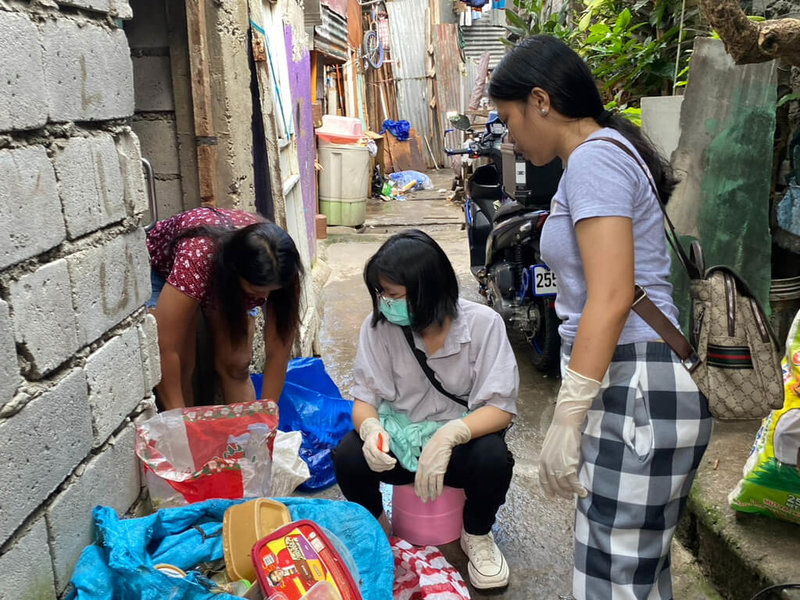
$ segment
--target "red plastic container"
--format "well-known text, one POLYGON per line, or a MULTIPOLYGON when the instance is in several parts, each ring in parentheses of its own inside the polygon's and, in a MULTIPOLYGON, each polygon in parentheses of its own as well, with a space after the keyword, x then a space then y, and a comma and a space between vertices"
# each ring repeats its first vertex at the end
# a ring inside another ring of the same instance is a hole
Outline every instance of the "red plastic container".
POLYGON ((319 581, 327 581, 335 588, 342 600, 363 600, 359 590, 342 557, 322 531, 314 522, 307 520, 298 520, 278 529, 256 543, 253 548, 251 556, 256 570, 256 575, 266 600, 301 600, 319 581))

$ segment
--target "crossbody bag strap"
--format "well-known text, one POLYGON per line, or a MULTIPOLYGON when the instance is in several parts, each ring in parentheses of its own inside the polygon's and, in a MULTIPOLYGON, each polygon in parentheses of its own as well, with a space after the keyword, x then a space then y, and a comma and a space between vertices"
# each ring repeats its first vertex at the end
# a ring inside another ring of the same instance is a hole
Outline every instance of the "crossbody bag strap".
POLYGON ((423 351, 416 347, 413 338, 412 330, 408 325, 401 328, 414 355, 421 367, 427 377, 436 390, 445 396, 469 409, 468 402, 444 389, 440 382, 436 378, 435 374, 428 364, 426 355, 423 351))
MULTIPOLYGON (((632 308, 660 337, 676 354, 685 368, 691 373, 695 371, 701 362, 692 346, 683 334, 651 300, 642 286, 635 284, 632 308)), ((650 172, 626 145, 615 139, 608 137, 599 137, 588 140, 584 143, 596 140, 609 142, 617 146, 633 158, 643 171, 655 195, 667 223, 666 237, 685 269, 690 278, 699 278, 700 274, 694 262, 690 260, 679 241, 673 225, 668 216, 654 181, 650 172)))
POLYGON ((665 230, 667 240, 686 271, 690 279, 694 279, 701 278, 703 274, 701 274, 694 262, 690 259, 679 239, 674 226, 668 214, 652 175, 649 170, 639 159, 628 146, 616 139, 609 137, 596 137, 585 141, 580 145, 594 141, 605 141, 613 144, 621 149, 633 159, 643 172, 656 198, 665 219, 666 225, 665 230))

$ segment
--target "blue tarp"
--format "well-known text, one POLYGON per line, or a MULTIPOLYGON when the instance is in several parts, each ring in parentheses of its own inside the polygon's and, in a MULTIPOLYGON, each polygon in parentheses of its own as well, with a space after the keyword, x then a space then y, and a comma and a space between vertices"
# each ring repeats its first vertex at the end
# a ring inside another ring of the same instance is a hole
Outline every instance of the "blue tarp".
POLYGON ((410 129, 410 123, 405 120, 394 121, 390 119, 386 119, 383 123, 383 128, 380 133, 382 134, 387 130, 399 141, 404 141, 409 139, 410 129))
MULTIPOLYGON (((282 394, 279 400, 279 431, 301 431, 304 436, 299 456, 308 464, 311 478, 298 488, 302 491, 317 491, 333 485, 335 481, 331 452, 352 428, 352 402, 342 398, 338 388, 326 372, 322 360, 318 358, 298 358, 290 361, 282 394)), ((251 378, 255 386, 256 397, 260 397, 263 380, 263 375, 253 374, 251 378)))
MULTIPOLYGON (((146 517, 120 520, 112 508, 97 506, 93 512, 98 534, 98 542, 85 548, 73 573, 71 583, 75 587, 67 598, 74 600, 235 600, 233 596, 210 591, 208 581, 194 571, 185 579, 172 578, 154 569, 153 564, 167 563, 188 571, 201 563, 223 559, 222 523, 225 509, 244 500, 210 500, 184 507, 163 509, 146 517)), ((363 600, 392 600, 394 564, 391 548, 379 524, 365 508, 351 502, 300 498, 279 498, 289 509, 293 520, 308 519, 332 532, 349 551, 357 567, 363 600)))

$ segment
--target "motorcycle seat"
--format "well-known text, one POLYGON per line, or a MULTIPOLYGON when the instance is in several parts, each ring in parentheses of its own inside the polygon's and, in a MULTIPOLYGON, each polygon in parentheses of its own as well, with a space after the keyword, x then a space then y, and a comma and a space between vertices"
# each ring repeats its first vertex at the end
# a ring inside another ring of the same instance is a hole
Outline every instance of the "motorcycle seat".
POLYGON ((492 220, 495 225, 514 216, 516 216, 526 212, 530 212, 529 208, 515 201, 512 201, 505 203, 498 208, 492 220))

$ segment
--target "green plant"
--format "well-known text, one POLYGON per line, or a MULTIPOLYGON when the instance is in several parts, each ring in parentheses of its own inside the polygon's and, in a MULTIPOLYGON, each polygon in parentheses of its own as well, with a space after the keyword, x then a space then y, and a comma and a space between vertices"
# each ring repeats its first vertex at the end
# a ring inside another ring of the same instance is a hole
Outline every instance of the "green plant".
POLYGON ((557 13, 551 13, 547 8, 548 0, 513 0, 515 9, 505 9, 506 16, 508 37, 500 39, 507 45, 512 45, 518 41, 539 34, 552 34, 568 43, 576 32, 568 25, 569 7, 569 2, 565 3, 557 13))

